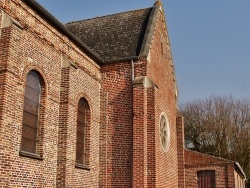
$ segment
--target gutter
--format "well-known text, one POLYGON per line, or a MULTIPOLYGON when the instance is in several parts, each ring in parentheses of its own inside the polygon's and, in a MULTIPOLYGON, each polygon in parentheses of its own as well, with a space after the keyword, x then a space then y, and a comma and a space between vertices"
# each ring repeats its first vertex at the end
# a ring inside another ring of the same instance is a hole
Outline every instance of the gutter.
POLYGON ((74 42, 83 50, 87 52, 90 56, 92 58, 97 61, 98 64, 103 64, 104 62, 104 60, 98 55, 94 52, 85 44, 76 37, 69 31, 68 31, 64 25, 60 22, 51 14, 46 10, 38 3, 34 0, 21 0, 24 2, 33 9, 42 17, 46 20, 60 32, 65 35, 74 42))
POLYGON ((128 62, 129 61, 130 62, 135 60, 139 60, 139 56, 131 56, 133 57, 128 57, 124 58, 111 60, 105 61, 103 61, 103 64, 109 64, 123 62, 128 62))
POLYGON ((132 73, 132 78, 131 78, 133 83, 133 80, 134 82, 135 76, 134 63, 133 59, 132 61, 131 59, 131 70, 132 68, 131 73, 132 71, 131 75, 132 73))
POLYGON ((243 170, 238 162, 234 162, 235 167, 237 167, 237 168, 243 176, 244 180, 246 180, 246 176, 243 170))

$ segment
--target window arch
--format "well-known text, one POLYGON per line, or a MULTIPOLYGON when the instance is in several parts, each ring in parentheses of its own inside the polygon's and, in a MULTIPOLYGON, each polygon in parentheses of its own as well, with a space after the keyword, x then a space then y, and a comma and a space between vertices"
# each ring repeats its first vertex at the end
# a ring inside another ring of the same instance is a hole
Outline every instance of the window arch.
POLYGON ((42 139, 41 128, 40 122, 41 124, 43 115, 43 110, 42 99, 44 95, 44 85, 40 75, 35 71, 33 70, 27 74, 26 81, 26 83, 24 99, 22 130, 21 151, 36 154, 40 154, 41 150, 40 144, 41 146, 41 144, 42 139))
POLYGON ((90 109, 87 100, 83 98, 81 98, 78 103, 77 118, 77 126, 76 145, 76 163, 85 167, 88 167, 89 163, 89 142, 90 122, 90 109))

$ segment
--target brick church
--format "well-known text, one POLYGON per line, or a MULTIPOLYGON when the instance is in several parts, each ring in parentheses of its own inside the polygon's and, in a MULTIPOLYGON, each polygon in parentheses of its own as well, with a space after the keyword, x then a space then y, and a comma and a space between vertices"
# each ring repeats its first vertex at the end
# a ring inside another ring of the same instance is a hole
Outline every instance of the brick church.
POLYGON ((0 21, 1 25, 0 36, 0 187, 18 188, 49 187, 65 188, 88 187, 123 187, 196 188, 224 187, 231 188, 237 187, 243 188, 246 177, 239 164, 235 162, 184 149, 183 117, 179 117, 177 111, 178 96, 177 85, 164 12, 161 2, 157 1, 153 7, 68 23, 64 25, 34 0, 0 0, 0 21))

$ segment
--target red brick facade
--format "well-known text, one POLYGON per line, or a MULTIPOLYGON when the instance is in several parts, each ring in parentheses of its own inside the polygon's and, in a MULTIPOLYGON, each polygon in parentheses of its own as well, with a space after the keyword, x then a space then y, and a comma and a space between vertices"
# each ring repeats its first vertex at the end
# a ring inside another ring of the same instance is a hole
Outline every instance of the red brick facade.
POLYGON ((122 63, 106 65, 101 68, 102 81, 101 102, 101 110, 100 141, 100 187, 131 187, 132 169, 131 170, 132 160, 132 133, 133 127, 132 120, 133 116, 132 101, 132 81, 131 62, 124 62, 122 63))
POLYGON ((214 157, 204 154, 193 151, 187 150, 185 150, 185 187, 190 188, 198 187, 197 184, 197 172, 199 171, 210 170, 215 171, 216 188, 225 188, 223 187, 232 188, 237 187, 244 188, 245 186, 244 178, 240 172, 239 172, 235 166, 235 162, 219 158, 214 157))
POLYGON ((66 37, 37 15, 34 11, 21 1, 5 1, 5 5, 1 0, 0 4, 2 8, 1 15, 1 20, 5 17, 2 25, 0 43, 0 68, 1 88, 0 96, 1 100, 0 109, 0 115, 1 119, 0 128, 0 187, 87 187, 98 187, 99 169, 99 145, 100 107, 100 67, 89 57, 66 37), (42 152, 40 158, 33 158, 21 155, 20 150, 22 127, 23 100, 26 78, 26 76, 30 70, 36 70, 41 76, 45 83, 44 110, 44 118, 39 123, 42 127, 43 140, 42 141, 42 152), (75 168, 76 124, 77 105, 80 97, 84 97, 89 103, 91 112, 90 143, 90 170, 86 170, 75 168), (76 64, 74 67, 70 61, 76 64))
POLYGON ((195 179, 197 168, 218 168, 219 185, 224 186, 223 182, 227 182, 228 187, 232 187, 234 181, 229 177, 234 176, 235 171, 230 165, 218 164, 206 166, 205 162, 210 159, 204 155, 191 153, 183 148, 183 118, 176 118, 177 102, 177 90, 175 76, 164 13, 160 5, 156 4, 157 7, 153 23, 149 32, 151 37, 147 43, 148 51, 137 58, 121 62, 116 62, 105 64, 100 63, 97 57, 86 47, 73 38, 55 21, 51 21, 43 10, 37 9, 27 4, 26 0, 6 0, 0 2, 1 11, 0 16, 1 25, 0 42, 0 187, 73 187, 182 187, 195 187, 197 183, 195 179), (43 82, 43 92, 39 117, 39 151, 36 155, 21 151, 24 100, 26 77, 30 70, 35 70, 40 76, 43 82), (90 124, 87 128, 86 143, 87 141, 86 151, 87 161, 86 165, 76 165, 76 143, 78 102, 82 97, 88 102, 90 110, 90 124), (162 114, 164 114, 169 130, 167 147, 165 151, 162 144, 160 123, 162 114), (196 156, 204 157, 204 163, 198 165, 191 163, 196 156))
POLYGON ((183 187, 188 188, 198 188, 198 173, 207 171, 214 172, 215 182, 215 188, 234 188, 236 187, 241 188, 245 188, 245 180, 246 178, 244 173, 238 163, 236 162, 216 157, 190 150, 184 148, 184 118, 180 116, 181 117, 177 117, 177 135, 178 151, 177 149, 178 155, 178 170, 179 188, 183 187))

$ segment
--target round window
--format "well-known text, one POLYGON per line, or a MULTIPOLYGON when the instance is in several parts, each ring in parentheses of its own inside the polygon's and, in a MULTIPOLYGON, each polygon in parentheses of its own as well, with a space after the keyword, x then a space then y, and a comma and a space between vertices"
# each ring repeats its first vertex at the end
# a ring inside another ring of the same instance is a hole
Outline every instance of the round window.
POLYGON ((169 123, 167 117, 165 113, 162 113, 160 117, 160 139, 161 145, 164 151, 167 152, 169 148, 170 144, 170 136, 169 123))

